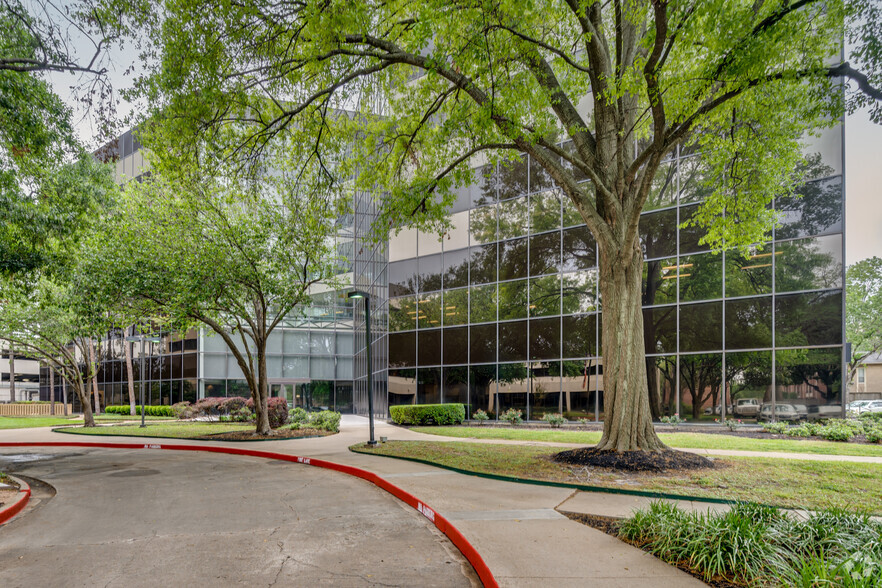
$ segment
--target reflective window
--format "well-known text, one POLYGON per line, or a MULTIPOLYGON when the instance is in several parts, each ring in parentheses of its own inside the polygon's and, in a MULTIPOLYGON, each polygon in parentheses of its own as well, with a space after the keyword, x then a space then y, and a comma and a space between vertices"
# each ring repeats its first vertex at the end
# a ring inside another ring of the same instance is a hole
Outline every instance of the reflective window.
POLYGON ((790 403, 796 406, 798 412, 805 412, 807 421, 840 416, 842 381, 842 356, 841 347, 829 349, 793 349, 776 351, 776 399, 778 403, 790 403))
POLYGON ((416 307, 416 298, 412 296, 401 298, 390 298, 389 303, 389 327, 390 331, 403 331, 416 329, 417 308, 416 307))
POLYGON ((473 170, 473 181, 452 190, 457 195, 452 210, 454 213, 467 210, 475 206, 496 201, 495 174, 495 166, 491 165, 487 165, 473 170))
POLYGON ((772 347, 772 297, 765 297, 726 301, 726 349, 744 349, 768 347, 772 347))
POLYGON ((722 302, 712 302, 699 304, 681 305, 680 310, 679 333, 680 339, 679 343, 681 351, 701 351, 722 349, 722 302))
MULTIPOLYGON (((701 251, 706 251, 710 249, 707 245, 698 243, 707 233, 706 229, 699 227, 691 226, 686 228, 681 227, 679 232, 680 250, 680 255, 701 251)), ((680 208, 680 221, 681 225, 692 218, 698 209, 698 206, 685 206, 680 208)))
POLYGON ((505 201, 499 203, 499 221, 498 223, 499 239, 504 239, 520 237, 528 234, 529 228, 529 215, 528 200, 527 196, 520 197, 505 201))
POLYGON ((441 365, 441 329, 420 330, 417 335, 418 365, 441 365))
POLYGON ((563 343, 562 356, 569 358, 584 358, 598 355, 599 351, 597 344, 598 324, 598 314, 563 316, 562 318, 562 337, 563 343))
MULTIPOLYGON (((573 174, 577 182, 587 181, 588 179, 587 175, 579 168, 575 166, 565 159, 561 161, 564 168, 570 170, 573 174)), ((575 152, 575 147, 572 141, 567 141, 561 145, 563 151, 573 156, 577 156, 575 152)))
POLYGON ((533 317, 555 315, 560 314, 561 292, 561 280, 559 275, 554 275, 537 278, 529 279, 529 315, 533 317))
POLYGON ((722 298, 722 254, 709 254, 685 256, 680 257, 679 270, 679 288, 681 301, 695 301, 722 298))
POLYGON ((677 192, 676 161, 670 161, 662 163, 653 179, 649 194, 645 203, 643 210, 648 211, 672 206, 676 204, 677 192))
POLYGON ((470 288, 470 323, 477 323, 495 321, 497 317, 497 288, 495 284, 475 287, 470 288))
POLYGON ((659 356, 655 357, 647 357, 646 361, 647 369, 647 381, 652 419, 657 420, 664 416, 671 416, 677 412, 676 397, 676 371, 677 367, 676 356, 659 356))
POLYGON ((564 271, 571 271, 585 269, 589 269, 597 266, 597 249, 595 240, 586 226, 581 226, 564 230, 562 236, 562 265, 564 271))
POLYGON ((538 192, 552 188, 554 184, 553 180, 545 169, 537 160, 532 157, 527 158, 529 162, 530 188, 530 192, 538 192))
MULTIPOLYGON (((569 197, 565 195, 562 195, 562 227, 581 226, 585 226, 585 222, 578 211, 575 205, 569 197)), ((586 191, 588 188, 586 185, 585 187, 586 191)))
POLYGON ((710 182, 707 176, 708 172, 706 168, 702 167, 700 157, 695 156, 679 159, 680 193, 680 201, 684 203, 689 202, 697 202, 705 199, 711 195, 713 182, 710 182))
POLYGON ((388 400, 389 406, 408 405, 417 403, 417 396, 416 369, 390 369, 388 377, 388 400))
POLYGON ((677 319, 676 306, 667 306, 643 309, 644 334, 645 350, 647 354, 656 353, 676 352, 677 319))
POLYGON ((518 322, 499 323, 499 361, 512 361, 525 360, 527 357, 527 321, 516 321, 518 322))
POLYGON ((776 238, 783 239, 818 235, 829 233, 842 232, 842 177, 836 177, 808 183, 796 190, 799 197, 792 196, 779 198, 776 203, 776 209, 782 212, 781 226, 776 229, 776 238))
MULTIPOLYGON (((729 396, 726 400, 727 406, 727 413, 732 414, 732 409, 739 399, 756 398, 759 403, 770 402, 772 397, 772 351, 755 351, 751 352, 726 353, 726 379, 729 391, 729 396)), ((743 418, 749 415, 733 415, 733 417, 743 418)))
POLYGON ((841 290, 788 295, 775 297, 776 347, 790 347, 804 345, 842 344, 842 295, 841 290))
POLYGON ((547 413, 563 413, 563 408, 561 388, 560 362, 552 361, 533 362, 529 367, 530 381, 530 395, 529 404, 531 421, 540 419, 547 413))
POLYGON ((443 403, 460 403, 467 404, 468 400, 468 368, 465 366, 457 366, 455 367, 446 367, 442 368, 443 380, 443 403))
POLYGON ((312 354, 331 355, 334 353, 334 333, 320 332, 314 331, 310 333, 310 351, 312 354))
POLYGON ((761 294, 770 294, 772 290, 772 260, 773 254, 771 244, 756 248, 752 253, 742 254, 735 250, 726 251, 726 297, 750 296, 761 294))
POLYGON ((441 403, 441 367, 435 368, 421 368, 417 370, 417 404, 436 404, 441 403))
POLYGON ((519 280, 517 281, 500 283, 498 297, 499 320, 506 320, 523 318, 527 318, 528 292, 528 284, 527 280, 519 280))
POLYGON ((422 292, 441 290, 442 258, 441 254, 436 254, 420 257, 418 262, 419 290, 422 292))
POLYGON ((562 314, 588 313, 598 309, 597 284, 597 270, 591 270, 580 272, 562 274, 562 314))
POLYGON ((524 238, 500 243, 499 281, 522 278, 527 277, 528 262, 527 239, 524 238))
POLYGON ((489 245, 470 247, 470 284, 482 284, 496 281, 497 277, 497 252, 498 246, 495 242, 489 245))
POLYGON ((470 235, 471 243, 476 244, 486 244, 497 240, 497 205, 490 205, 474 209, 469 212, 470 220, 470 235))
POLYGON ((827 236, 786 242, 776 244, 775 271, 776 292, 782 292, 826 288, 840 288, 842 284, 842 235, 827 236))
POLYGON ((469 347, 470 361, 474 363, 496 362, 496 346, 497 341, 496 324, 471 326, 470 330, 470 343, 469 347))
POLYGON ((527 398, 530 384, 527 365, 523 363, 498 364, 498 408, 501 414, 509 409, 521 410, 522 418, 528 419, 527 398))
MULTIPOLYGON (((443 253, 444 275, 444 289, 468 286, 469 257, 471 256, 468 248, 451 251, 446 251, 443 253)), ((390 295, 392 290, 390 282, 390 295)))
POLYGON ((677 279, 679 267, 675 258, 645 261, 643 270, 642 305, 648 306, 672 303, 677 303, 677 279))
POLYGON ((539 233, 559 229, 561 221, 561 194, 557 191, 549 191, 533 194, 530 198, 531 233, 539 233))
POLYGON ((717 405, 722 392, 722 354, 717 353, 713 354, 680 355, 680 417, 695 420, 701 419, 706 408, 712 410, 717 405))
POLYGON ((595 419, 595 407, 597 391, 602 388, 602 376, 600 372, 598 359, 561 361, 562 397, 561 402, 563 411, 566 418, 573 420, 580 418, 595 419))
POLYGON ((541 275, 559 272, 561 267, 561 246, 560 244, 561 236, 559 232, 552 232, 532 236, 529 240, 529 265, 530 275, 541 275))
POLYGON ((443 324, 446 326, 467 324, 468 320, 468 304, 469 292, 468 288, 462 288, 460 289, 448 290, 444 292, 443 324))
POLYGON ((418 300, 417 316, 418 320, 418 328, 422 329, 440 327, 442 316, 442 298, 440 293, 420 296, 418 300))
POLYGON ((526 156, 519 156, 509 161, 500 163, 498 171, 498 196, 500 200, 504 200, 521 196, 527 193, 528 179, 526 156))
POLYGON ((529 332, 530 344, 530 360, 536 360, 555 359, 560 357, 561 349, 560 341, 561 333, 560 320, 557 316, 553 318, 539 319, 531 319, 529 332))
POLYGON ((458 327, 460 328, 445 329, 443 335, 443 364, 446 365, 468 363, 468 327, 458 327))
POLYGON ((479 409, 483 410, 492 418, 496 418, 496 396, 497 384, 496 363, 489 365, 473 365, 469 366, 469 398, 466 412, 469 419, 479 409))
POLYGON ((641 243, 644 255, 648 259, 676 255, 677 215, 676 208, 664 211, 641 215, 639 227, 641 243))

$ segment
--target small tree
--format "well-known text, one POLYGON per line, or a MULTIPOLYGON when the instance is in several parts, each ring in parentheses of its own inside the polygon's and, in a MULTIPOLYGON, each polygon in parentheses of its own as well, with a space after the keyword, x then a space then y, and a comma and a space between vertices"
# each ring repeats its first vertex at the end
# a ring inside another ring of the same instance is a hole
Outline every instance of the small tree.
POLYGON ((852 345, 852 355, 848 364, 847 382, 852 382, 860 365, 867 356, 882 351, 882 258, 873 257, 858 262, 848 267, 846 274, 846 327, 847 339, 852 345))

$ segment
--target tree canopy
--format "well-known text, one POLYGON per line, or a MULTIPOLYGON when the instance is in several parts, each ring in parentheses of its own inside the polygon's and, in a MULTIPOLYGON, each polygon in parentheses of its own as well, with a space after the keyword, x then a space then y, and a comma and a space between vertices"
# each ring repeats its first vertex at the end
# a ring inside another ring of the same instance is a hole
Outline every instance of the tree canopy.
POLYGON ((882 351, 882 259, 874 256, 851 265, 846 269, 846 328, 847 340, 852 344, 852 356, 849 360, 849 372, 847 381, 851 381, 858 367, 867 356, 882 351))

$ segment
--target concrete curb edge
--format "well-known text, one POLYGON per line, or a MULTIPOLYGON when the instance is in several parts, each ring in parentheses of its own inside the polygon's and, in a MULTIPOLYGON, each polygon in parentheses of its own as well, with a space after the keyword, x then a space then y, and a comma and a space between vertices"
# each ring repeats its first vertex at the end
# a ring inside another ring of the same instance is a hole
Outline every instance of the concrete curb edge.
POLYGON ((19 484, 19 497, 11 504, 0 509, 0 525, 4 524, 13 518, 23 510, 29 502, 31 494, 30 486, 24 480, 10 475, 9 477, 19 484))

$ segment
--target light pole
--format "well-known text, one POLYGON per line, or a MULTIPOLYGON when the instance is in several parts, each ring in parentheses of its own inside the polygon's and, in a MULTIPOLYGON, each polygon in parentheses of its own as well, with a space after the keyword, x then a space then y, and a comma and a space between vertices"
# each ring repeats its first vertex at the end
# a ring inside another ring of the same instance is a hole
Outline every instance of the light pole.
POLYGON ((369 294, 363 291, 355 290, 348 293, 348 299, 363 299, 365 310, 366 348, 367 372, 367 381, 370 437, 368 443, 369 446, 375 446, 377 443, 374 436, 374 417, 373 400, 372 377, 371 349, 370 318, 370 298, 369 294))
POLYGON ((141 428, 146 428, 145 419, 144 390, 144 381, 145 377, 144 366, 144 345, 145 341, 155 342, 159 342, 161 338, 154 336, 149 337, 143 334, 138 334, 140 335, 126 337, 126 341, 129 342, 140 341, 141 345, 140 356, 140 393, 141 417, 141 428))

